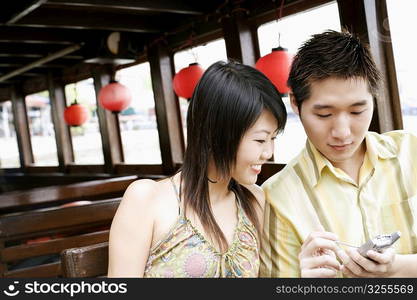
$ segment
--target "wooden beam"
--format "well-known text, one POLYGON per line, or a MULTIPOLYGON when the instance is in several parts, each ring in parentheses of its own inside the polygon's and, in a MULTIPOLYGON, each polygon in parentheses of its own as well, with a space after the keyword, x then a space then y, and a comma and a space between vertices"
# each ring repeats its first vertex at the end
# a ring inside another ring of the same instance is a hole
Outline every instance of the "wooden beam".
POLYGON ((71 29, 38 28, 7 26, 9 27, 2 27, 0 34, 0 42, 14 43, 18 43, 20 44, 25 43, 35 44, 33 43, 67 45, 82 42, 86 42, 106 36, 107 32, 102 32, 95 30, 94 31, 71 29))
POLYGON ((108 84, 113 77, 113 70, 110 66, 107 68, 94 69, 93 74, 94 84, 97 101, 97 112, 99 121, 101 137, 102 137, 102 143, 105 167, 106 172, 110 173, 114 173, 115 165, 124 161, 121 136, 119 124, 118 114, 109 111, 101 107, 98 103, 98 96, 102 87, 108 84))
POLYGON ((48 0, 33 0, 26 3, 23 3, 24 6, 19 9, 19 11, 12 15, 12 17, 5 23, 9 25, 14 23, 23 17, 29 14, 36 9, 41 5, 47 1, 48 0))
POLYGON ((34 158, 30 138, 30 134, 27 113, 26 106, 23 94, 19 86, 15 85, 11 90, 12 94, 12 106, 14 122, 19 151, 20 164, 22 169, 26 168, 34 163, 34 158))
POLYGON ((24 81, 23 82, 21 86, 22 86, 23 93, 26 95, 33 94, 48 89, 47 80, 47 78, 43 76, 36 76, 38 77, 31 78, 24 81))
POLYGON ((59 171, 59 170, 58 166, 30 166, 25 169, 25 173, 28 174, 45 174, 58 173, 59 171))
MULTIPOLYGON (((262 5, 258 2, 253 1, 253 6, 249 8, 251 16, 248 18, 252 21, 258 26, 277 19, 277 6, 279 7, 281 1, 276 1, 263 1, 262 5)), ((286 0, 282 12, 282 17, 285 17, 291 15, 317 7, 334 1, 335 0, 296 0, 290 1, 286 0)))
POLYGON ((103 174, 106 172, 105 167, 105 165, 82 165, 72 164, 67 166, 67 172, 70 174, 103 174))
POLYGON ((164 173, 164 169, 163 171, 162 165, 139 165, 123 164, 119 164, 121 165, 116 165, 116 173, 119 174, 135 174, 139 176, 155 179, 163 175, 164 173), (152 176, 148 175, 152 173, 152 176))
MULTIPOLYGON (((369 44, 368 29, 366 21, 365 9, 362 0, 358 1, 350 0, 337 0, 341 28, 347 29, 350 32, 356 36, 359 37, 362 42, 369 44)), ((374 101, 375 105, 374 111, 369 130, 380 133, 381 131, 380 121, 378 112, 381 100, 375 97, 374 101)))
POLYGON ((381 132, 391 131, 392 130, 403 129, 402 115, 394 58, 390 33, 387 10, 386 4, 386 0, 363 0, 364 4, 369 35, 369 41, 372 53, 374 57, 375 61, 381 72, 382 78, 382 85, 379 92, 378 112, 381 132))
POLYGON ((49 0, 47 6, 62 7, 81 7, 85 9, 100 8, 111 9, 115 11, 130 12, 161 12, 192 15, 199 15, 204 14, 202 10, 194 6, 188 5, 191 2, 166 0, 157 0, 159 1, 151 0, 144 1, 126 0, 120 0, 116 1, 112 0, 100 0, 96 1, 86 0, 76 0, 72 1, 66 0, 49 0))
MULTIPOLYGON (((19 76, 22 77, 36 77, 44 75, 46 73, 40 72, 42 71, 38 72, 32 71, 33 72, 28 72, 21 74, 17 75, 19 76)), ((10 72, 11 71, 3 69, 1 70, 0 71, 0 76, 6 75, 6 74, 10 72)), ((4 82, 5 81, 0 81, 0 82, 4 82)))
MULTIPOLYGON (((193 39, 193 45, 194 47, 219 39, 223 38, 223 31, 221 25, 216 21, 214 22, 209 22, 202 25, 194 29, 196 34, 196 35, 193 39)), ((174 35, 172 35, 167 37, 167 42, 170 46, 174 54, 177 51, 183 50, 184 45, 184 41, 189 40, 190 36, 190 32, 191 31, 187 30, 174 35)))
MULTIPOLYGON (((6 65, 15 67, 19 66, 26 65, 34 61, 35 60, 31 58, 21 57, 10 58, 0 57, 0 66, 6 66, 6 65)), ((42 65, 48 67, 48 66, 57 67, 63 67, 67 68, 72 66, 76 63, 80 61, 81 60, 76 59, 70 60, 72 59, 66 59, 60 58, 55 60, 52 62, 54 63, 42 65)))
POLYGON ((358 37, 364 42, 369 44, 368 30, 366 22, 366 18, 364 6, 362 0, 358 1, 352 0, 337 0, 340 22, 342 28, 346 29, 353 34, 358 37))
MULTIPOLYGON (((23 67, 28 64, 17 63, 13 62, 10 60, 10 62, 0 62, 0 68, 10 68, 14 69, 23 67)), ((68 67, 68 65, 60 64, 43 64, 35 67, 33 68, 35 69, 39 68, 46 69, 44 68, 57 69, 62 69, 68 67)))
MULTIPOLYGON (((62 80, 63 85, 76 82, 87 79, 91 77, 94 69, 98 67, 98 65, 92 64, 78 64, 71 67, 65 68, 62 72, 56 79, 62 80)), ((39 92, 48 89, 47 82, 46 73, 33 73, 34 76, 36 74, 37 78, 33 78, 25 80, 22 85, 24 94, 31 94, 39 92)), ((29 73, 25 73, 21 76, 26 75, 29 73)), ((66 58, 65 56, 60 59, 66 58)))
POLYGON ((163 165, 164 173, 168 175, 172 174, 175 170, 175 164, 183 162, 184 148, 184 140, 180 117, 179 102, 174 93, 172 85, 172 79, 174 74, 173 59, 171 54, 164 45, 158 44, 148 49, 148 55, 151 71, 152 83, 155 100, 155 108, 156 112, 160 146, 163 165))
POLYGON ((66 166, 69 164, 74 162, 74 156, 71 137, 69 127, 65 122, 63 117, 66 106, 65 88, 62 82, 56 81, 53 78, 52 73, 49 73, 47 79, 48 77, 48 87, 51 104, 52 122, 53 120, 57 148, 57 152, 59 167, 62 172, 66 172, 66 166))
POLYGON ((11 90, 10 86, 6 87, 0 87, 0 101, 4 101, 11 100, 11 90))
POLYGON ((10 51, 6 53, 0 53, 0 57, 17 57, 34 58, 39 58, 44 57, 42 56, 44 55, 40 54, 27 53, 27 51, 17 51, 17 53, 15 52, 10 51))
POLYGON ((385 0, 337 0, 339 11, 341 25, 360 38, 364 42, 370 45, 370 49, 376 64, 382 75, 381 87, 375 101, 376 105, 374 115, 371 123, 370 130, 382 133, 388 131, 402 128, 402 123, 401 110, 391 44, 384 39, 390 39, 390 33, 383 28, 382 24, 387 18, 385 0))
MULTIPOLYGON (((64 10, 45 8, 40 9, 42 10, 36 11, 22 19, 13 26, 46 27, 50 28, 87 29, 96 29, 118 31, 141 32, 146 32, 155 33, 160 32, 165 29, 161 27, 161 19, 150 16, 141 16, 125 14, 105 13, 89 13, 87 18, 85 11, 75 10, 64 10)), ((173 17, 169 16, 164 18, 166 23, 173 21, 173 17)))
POLYGON ((84 59, 84 56, 80 55, 67 55, 61 58, 62 59, 75 59, 80 60, 84 59))
POLYGON ((93 73, 99 71, 97 70, 101 68, 101 66, 97 64, 78 64, 71 67, 69 67, 63 70, 62 75, 62 79, 64 84, 74 83, 80 81, 90 78, 91 78, 93 73))
POLYGON ((0 53, 7 54, 32 54, 41 55, 41 57, 47 56, 48 54, 59 51, 63 49, 62 45, 41 44, 21 45, 23 44, 16 42, 10 43, 4 42, 6 43, 0 43, 0 53))
POLYGON ((66 54, 71 53, 81 48, 83 46, 79 44, 74 44, 76 45, 69 46, 65 48, 51 54, 43 58, 42 58, 22 67, 12 71, 10 73, 0 76, 0 81, 2 81, 23 73, 29 70, 37 67, 43 64, 66 55, 66 54))
MULTIPOLYGON (((3 263, 0 263, 0 274, 4 274, 7 270, 7 265, 3 263)), ((2 253, 3 252, 5 248, 4 241, 1 241, 0 239, 0 253, 2 253)))
POLYGON ((244 64, 254 66, 256 61, 256 50, 255 45, 259 42, 254 39, 252 26, 249 24, 246 13, 238 10, 238 11, 228 18, 223 18, 222 23, 223 27, 223 31, 226 47, 227 55, 229 59, 236 60, 244 64))

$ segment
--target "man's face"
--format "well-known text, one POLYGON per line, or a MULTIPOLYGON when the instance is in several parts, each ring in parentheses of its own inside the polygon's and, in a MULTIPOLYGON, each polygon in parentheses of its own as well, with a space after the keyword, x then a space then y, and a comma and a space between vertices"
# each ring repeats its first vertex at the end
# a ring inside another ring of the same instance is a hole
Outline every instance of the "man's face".
MULTIPOLYGON (((344 79, 332 77, 311 83, 311 96, 302 103, 301 107, 300 118, 309 139, 318 150, 330 161, 336 166, 351 161, 360 155, 361 151, 361 147, 371 122, 373 111, 373 99, 368 87, 366 81, 361 78, 354 78, 344 79)), ((292 99, 291 103, 294 111, 299 114, 297 107, 292 99)))

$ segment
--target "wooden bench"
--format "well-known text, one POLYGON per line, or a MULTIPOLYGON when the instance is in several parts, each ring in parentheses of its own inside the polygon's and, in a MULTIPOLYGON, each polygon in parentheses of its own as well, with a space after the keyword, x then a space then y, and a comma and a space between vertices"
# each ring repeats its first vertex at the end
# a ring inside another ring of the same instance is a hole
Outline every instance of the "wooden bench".
POLYGON ((120 197, 115 199, 98 200, 86 205, 80 206, 60 208, 51 208, 13 213, 0 216, 0 277, 59 277, 62 273, 59 255, 63 249, 89 245, 108 241, 109 229, 110 225, 121 199, 120 197), (12 269, 21 262, 28 259, 40 257, 45 255, 56 255, 58 261, 34 266, 12 269), (50 240, 43 242, 27 244, 27 240, 42 236, 51 236, 50 240))
MULTIPOLYGON (((83 173, 72 173, 50 172, 46 171, 45 173, 20 172, 16 170, 12 171, 6 169, 2 169, 0 179, 0 193, 3 193, 15 191, 20 191, 43 187, 65 185, 94 180, 104 180, 116 177, 120 177, 120 175, 117 176, 105 173, 97 173, 98 171, 93 169, 93 170, 83 173)), ((97 167, 101 167, 98 164, 97 167)))
POLYGON ((82 200, 96 200, 113 198, 122 196, 129 184, 138 179, 138 176, 125 176, 109 179, 88 181, 61 186, 54 186, 31 189, 32 190, 10 192, 0 195, 0 215, 2 214, 48 207, 55 206, 65 203, 82 200))
POLYGON ((74 278, 99 277, 104 277, 107 275, 108 263, 108 242, 99 243, 82 247, 78 247, 64 250, 61 254, 61 261, 63 277, 74 278))

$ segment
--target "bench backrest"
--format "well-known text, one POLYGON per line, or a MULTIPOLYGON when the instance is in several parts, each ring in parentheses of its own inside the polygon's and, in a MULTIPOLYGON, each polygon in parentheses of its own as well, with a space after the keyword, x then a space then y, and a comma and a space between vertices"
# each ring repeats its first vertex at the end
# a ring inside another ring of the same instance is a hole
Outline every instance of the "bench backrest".
POLYGON ((82 247, 78 247, 64 250, 61 254, 61 261, 63 277, 75 278, 96 277, 103 277, 107 275, 108 261, 108 242, 103 242, 92 245, 82 247))
POLYGON ((18 269, 10 270, 9 266, 25 260, 40 257, 46 255, 55 255, 58 257, 62 250, 69 248, 77 247, 108 241, 109 227, 120 202, 121 198, 99 200, 86 205, 80 206, 61 208, 53 208, 8 214, 0 216, 0 276, 5 277, 55 277, 61 275, 61 266, 59 261, 48 264, 44 264, 18 269), (39 237, 49 237, 50 239, 44 242, 26 243, 27 239, 35 239, 39 237))
POLYGON ((57 205, 69 202, 81 200, 90 200, 107 199, 115 197, 121 197, 129 184, 138 179, 138 176, 125 176, 115 178, 89 181, 60 186, 54 186, 31 189, 31 190, 11 192, 0 195, 0 214, 10 213, 11 212, 22 211, 57 205))

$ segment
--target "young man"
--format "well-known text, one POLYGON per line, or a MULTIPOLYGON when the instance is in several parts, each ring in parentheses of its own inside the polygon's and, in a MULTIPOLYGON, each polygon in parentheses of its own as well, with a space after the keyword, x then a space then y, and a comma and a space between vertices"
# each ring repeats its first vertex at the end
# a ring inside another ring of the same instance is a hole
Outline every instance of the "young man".
POLYGON ((308 139, 304 150, 280 172, 265 182, 263 186, 266 196, 264 232, 261 255, 260 277, 333 277, 337 276, 360 277, 417 277, 417 137, 398 131, 379 134, 368 131, 374 108, 373 99, 378 89, 379 73, 368 49, 350 34, 329 31, 314 36, 301 47, 293 62, 288 82, 292 90, 290 95, 292 108, 298 114, 306 132, 308 139), (370 251, 366 259, 354 247, 343 246, 343 242, 357 247, 379 234, 388 234, 399 230, 403 235, 392 247, 382 253, 370 251))

